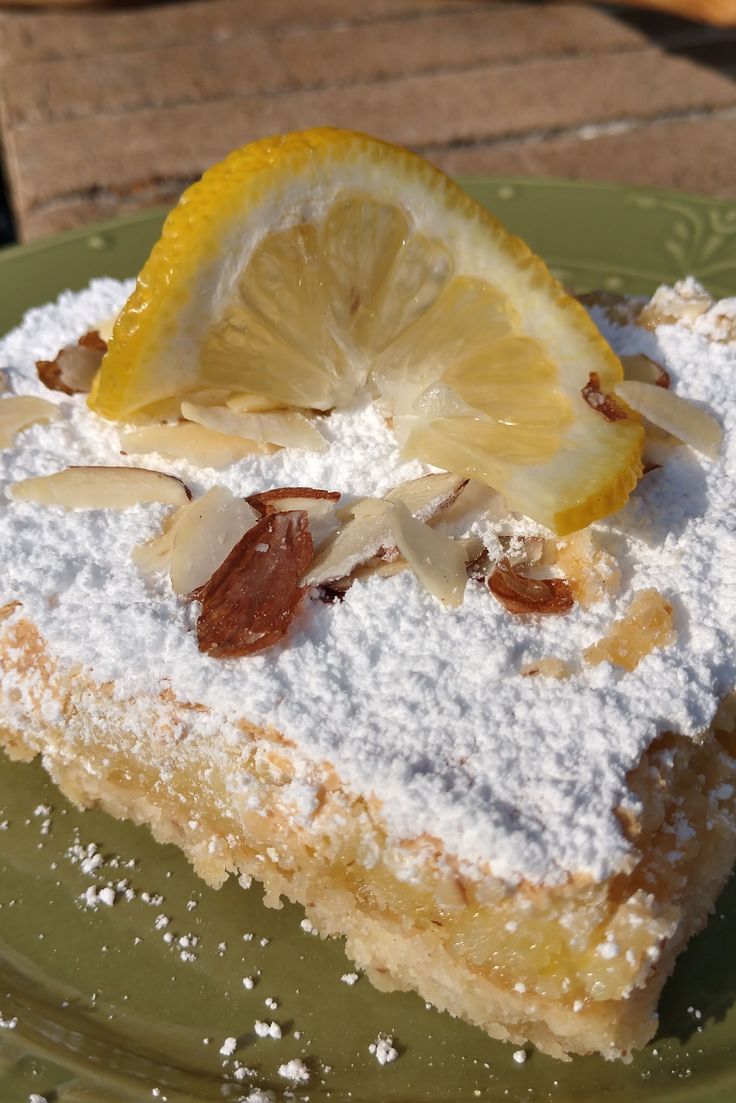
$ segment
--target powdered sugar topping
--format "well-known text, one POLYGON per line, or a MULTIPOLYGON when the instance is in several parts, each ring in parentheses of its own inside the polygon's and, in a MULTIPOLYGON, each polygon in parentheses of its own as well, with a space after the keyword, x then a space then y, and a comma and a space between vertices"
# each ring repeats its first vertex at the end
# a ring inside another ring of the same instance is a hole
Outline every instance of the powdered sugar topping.
MULTIPOLYGON (((379 798, 387 828, 395 842, 425 833, 439 839, 471 875, 488 868, 511 881, 557 882, 573 871, 604 877, 625 863, 627 846, 614 812, 625 791, 625 777, 657 732, 671 729, 695 736, 711 722, 720 698, 733 687, 736 580, 734 405, 736 350, 682 326, 664 326, 655 331, 611 328, 608 335, 620 353, 643 352, 665 364, 678 393, 707 407, 727 428, 723 456, 716 464, 678 448, 664 468, 646 477, 622 512, 595 526, 597 537, 623 567, 622 591, 565 617, 512 617, 472 580, 461 608, 445 612, 408 573, 356 583, 338 605, 307 602, 285 644, 261 655, 221 662, 197 651, 190 606, 174 596, 164 576, 146 579, 131 562, 131 548, 159 531, 166 508, 147 505, 121 511, 64 511, 6 499, 0 510, 0 540, 5 557, 2 602, 16 600, 46 638, 53 656, 62 664, 79 664, 98 682, 114 681, 117 695, 128 700, 168 685, 178 698, 203 703, 211 712, 192 716, 193 735, 242 741, 238 718, 275 727, 295 743, 305 762, 330 760, 347 788, 379 798), (674 606, 677 642, 645 657, 633 673, 581 664, 580 655, 624 612, 634 590, 656 587, 674 606), (520 668, 549 656, 567 661, 575 672, 572 678, 521 677, 520 668)), ((83 398, 50 393, 37 381, 34 360, 54 353, 118 308, 129 288, 109 279, 34 312, 0 346, 12 393, 38 394, 60 405, 61 421, 27 429, 0 458, 1 486, 73 464, 134 464, 180 476, 196 495, 219 482, 239 496, 286 484, 341 490, 345 496, 376 495, 424 470, 418 463, 401 464, 395 440, 371 405, 357 406, 324 419, 321 428, 332 444, 324 454, 290 450, 249 458, 218 472, 156 457, 121 457, 117 426, 89 413, 83 398)), ((492 547, 509 520, 480 517, 469 527, 492 547)), ((307 822, 312 813, 307 772, 295 782, 295 817, 307 822)), ((519 533, 539 531, 531 522, 515 521, 519 533)))

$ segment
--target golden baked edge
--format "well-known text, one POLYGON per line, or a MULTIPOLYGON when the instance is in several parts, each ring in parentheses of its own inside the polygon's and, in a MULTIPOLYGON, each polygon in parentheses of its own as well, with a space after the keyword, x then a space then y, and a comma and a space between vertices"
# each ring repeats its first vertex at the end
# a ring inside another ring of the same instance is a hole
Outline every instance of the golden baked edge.
POLYGON ((492 1037, 520 1044, 529 1041, 553 1057, 590 1053, 624 1059, 656 1033, 656 1002, 680 950, 703 925, 736 859, 736 694, 724 701, 715 723, 699 742, 672 734, 658 737, 628 779, 637 813, 620 814, 632 851, 628 870, 600 883, 574 877, 564 886, 545 887, 524 883, 511 888, 491 875, 470 880, 435 839, 390 840, 377 802, 347 792, 329 763, 312 767, 310 782, 319 794, 317 808, 305 819, 295 806, 293 784, 299 752, 277 733, 241 721, 239 740, 222 739, 204 707, 176 700, 168 690, 156 697, 121 698, 111 685, 95 685, 81 671, 56 669, 43 640, 17 602, 0 608, 0 742, 11 758, 27 761, 37 755, 65 795, 81 808, 97 804, 112 815, 148 825, 157 840, 179 845, 203 879, 216 887, 231 873, 254 877, 264 885, 266 905, 279 907, 281 895, 301 905, 322 936, 345 935, 347 953, 379 989, 411 989, 436 1006, 481 1027, 492 1037))

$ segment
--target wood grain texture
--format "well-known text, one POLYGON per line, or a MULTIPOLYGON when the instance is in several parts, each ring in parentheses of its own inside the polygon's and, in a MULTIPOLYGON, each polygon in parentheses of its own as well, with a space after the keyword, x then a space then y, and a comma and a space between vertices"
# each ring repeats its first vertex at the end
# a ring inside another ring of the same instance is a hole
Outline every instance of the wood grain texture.
POLYGON ((728 60, 732 40, 719 31, 651 18, 625 21, 585 4, 504 3, 500 0, 274 0, 193 0, 124 10, 0 12, 0 124, 5 164, 20 236, 26 239, 174 199, 185 186, 233 147, 274 132, 328 123, 367 131, 424 151, 450 172, 533 172, 685 187, 715 194, 731 195, 736 85, 728 60))

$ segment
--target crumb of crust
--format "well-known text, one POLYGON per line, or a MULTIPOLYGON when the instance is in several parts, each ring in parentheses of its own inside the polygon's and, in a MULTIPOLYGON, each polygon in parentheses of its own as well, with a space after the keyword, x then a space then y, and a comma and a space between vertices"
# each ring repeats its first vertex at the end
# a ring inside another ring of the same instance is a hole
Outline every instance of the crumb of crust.
POLYGON ((356 972, 343 973, 340 979, 344 983, 350 986, 352 986, 356 984, 359 978, 359 974, 356 972))
POLYGON ((682 325, 716 342, 725 344, 736 341, 736 299, 732 298, 717 301, 691 276, 676 282, 673 287, 660 286, 640 313, 636 323, 646 328, 653 329, 660 325, 682 325))
POLYGON ((374 1042, 369 1045, 368 1050, 376 1059, 381 1066, 395 1061, 399 1055, 397 1050, 394 1045, 393 1035, 379 1034, 374 1042))
POLYGON ((587 608, 606 596, 615 594, 620 587, 621 573, 615 558, 600 546, 599 537, 588 528, 574 533, 557 544, 556 564, 566 579, 575 599, 583 608, 587 608))
POLYGON ((624 617, 613 622, 608 631, 598 642, 585 649, 583 653, 585 660, 594 665, 607 661, 630 672, 634 670, 642 659, 655 649, 665 647, 676 639, 672 616, 672 606, 657 589, 649 588, 635 594, 624 617))
POLYGON ((307 1083, 310 1078, 309 1070, 303 1061, 296 1058, 278 1066, 278 1075, 294 1083, 307 1083))
POLYGON ((221 1046, 219 1051, 220 1055, 227 1058, 233 1055, 237 1048, 237 1038, 233 1036, 228 1036, 224 1041, 221 1046))
POLYGON ((567 661, 554 657, 547 657, 523 664, 520 668, 520 674, 525 677, 537 676, 546 677, 562 680, 571 677, 574 672, 572 665, 567 661))
POLYGON ((520 1065, 525 1063, 528 1055, 524 1049, 519 1049, 514 1051, 512 1056, 515 1063, 520 1065))

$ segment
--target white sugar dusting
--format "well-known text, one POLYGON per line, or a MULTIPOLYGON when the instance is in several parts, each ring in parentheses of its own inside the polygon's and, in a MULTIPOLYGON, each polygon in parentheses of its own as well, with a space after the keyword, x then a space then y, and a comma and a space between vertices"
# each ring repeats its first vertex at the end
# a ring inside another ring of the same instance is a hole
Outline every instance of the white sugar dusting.
MULTIPOLYGON (((717 463, 678 448, 664 468, 646 476, 624 510, 594 527, 599 539, 620 561, 624 582, 621 593, 565 617, 517 618, 507 613, 479 582, 469 582, 463 607, 447 612, 407 573, 353 585, 342 604, 306 601, 284 645, 252 657, 222 662, 202 655, 195 646, 193 609, 174 595, 164 576, 146 579, 132 563, 131 548, 158 532, 167 509, 148 505, 124 511, 66 511, 10 500, 4 488, 23 477, 48 473, 76 463, 150 466, 182 477, 196 494, 218 483, 241 495, 284 484, 341 490, 346 497, 379 493, 423 470, 419 463, 400 464, 395 440, 371 405, 338 412, 320 423, 332 446, 320 455, 288 450, 242 460, 219 472, 157 457, 121 457, 117 426, 89 413, 83 397, 69 398, 43 388, 33 366, 118 309, 130 287, 107 279, 29 314, 22 325, 0 343, 0 360, 14 393, 39 395, 60 405, 61 421, 24 430, 13 448, 0 454, 0 543, 4 558, 2 603, 18 599, 61 665, 79 664, 98 683, 113 681, 118 697, 131 700, 130 721, 145 739, 147 709, 132 700, 167 686, 182 700, 200 702, 212 711, 192 714, 190 738, 246 740, 235 724, 242 715, 255 724, 272 725, 293 741, 304 761, 329 761, 352 792, 377 796, 393 842, 426 834, 439 839, 470 875, 489 869, 508 880, 555 883, 574 871, 602 878, 625 865, 627 846, 615 814, 630 770, 657 733, 668 729, 695 736, 710 724, 720 699, 736 682, 734 636, 736 619, 735 424, 736 349, 683 327, 610 329, 608 336, 621 353, 643 352, 665 364, 676 392, 706 407, 727 429, 723 455, 717 463), (581 653, 623 615, 635 590, 656 587, 673 606, 678 640, 645 657, 634 672, 581 665, 581 653), (568 662, 577 673, 569 680, 520 676, 519 668, 549 656, 568 662)), ((300 779, 294 791, 294 817, 302 824, 312 815, 309 794, 300 779)), ((25 706, 30 686, 18 679, 8 686, 25 706)), ((59 719, 57 703, 40 703, 45 720, 59 719)), ((537 531, 532 523, 519 523, 520 531, 537 531)))

